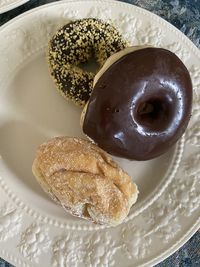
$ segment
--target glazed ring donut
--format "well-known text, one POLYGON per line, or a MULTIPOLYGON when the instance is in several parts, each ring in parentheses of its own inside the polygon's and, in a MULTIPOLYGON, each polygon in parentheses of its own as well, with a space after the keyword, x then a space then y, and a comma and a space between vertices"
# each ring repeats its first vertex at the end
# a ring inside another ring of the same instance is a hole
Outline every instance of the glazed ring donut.
POLYGON ((93 81, 95 74, 84 70, 79 67, 80 64, 88 61, 93 55, 101 68, 108 57, 109 57, 114 53, 126 47, 127 43, 113 26, 100 20, 92 18, 88 18, 71 22, 59 29, 50 41, 48 51, 48 60, 51 74, 60 93, 67 99, 71 100, 80 106, 84 106, 90 96, 92 89, 93 81))
POLYGON ((82 118, 83 132, 100 147, 109 153, 117 156, 133 160, 148 160, 161 155, 174 145, 186 130, 191 115, 192 101, 192 84, 189 72, 181 60, 173 53, 165 49, 149 47, 129 47, 117 53, 109 58, 102 69, 96 76, 94 80, 94 88, 88 103, 82 113, 82 118))

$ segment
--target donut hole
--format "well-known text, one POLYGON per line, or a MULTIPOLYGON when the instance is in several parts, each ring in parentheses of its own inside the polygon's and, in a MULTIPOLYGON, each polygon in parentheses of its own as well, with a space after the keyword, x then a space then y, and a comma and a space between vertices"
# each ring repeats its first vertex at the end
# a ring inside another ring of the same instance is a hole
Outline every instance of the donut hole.
POLYGON ((171 108, 170 102, 165 98, 150 98, 152 99, 147 99, 147 100, 140 103, 136 109, 136 115, 135 117, 138 123, 142 126, 150 130, 156 131, 160 131, 165 130, 170 122, 170 118, 171 108))
POLYGON ((87 72, 91 72, 95 74, 97 73, 100 67, 100 64, 98 63, 96 58, 94 57, 96 56, 91 56, 87 61, 83 62, 82 62, 77 66, 82 70, 87 72))

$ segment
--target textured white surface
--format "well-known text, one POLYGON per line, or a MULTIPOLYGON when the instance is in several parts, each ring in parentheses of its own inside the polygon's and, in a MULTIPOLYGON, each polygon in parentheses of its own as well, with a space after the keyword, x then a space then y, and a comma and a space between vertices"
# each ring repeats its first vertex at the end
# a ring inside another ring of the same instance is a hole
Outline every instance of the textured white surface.
POLYGON ((10 22, 0 29, 0 55, 1 59, 0 66, 0 152, 1 156, 0 163, 0 256, 18 266, 71 266, 133 266, 150 266, 160 261, 173 252, 187 240, 199 228, 200 196, 200 173, 199 164, 200 156, 199 152, 200 128, 198 117, 200 113, 200 94, 199 90, 200 80, 200 57, 198 49, 184 36, 172 26, 158 17, 136 7, 114 1, 109 2, 101 1, 68 1, 64 3, 59 2, 33 10, 10 22), (85 17, 97 17, 106 20, 113 21, 125 37, 131 41, 133 45, 148 44, 167 48, 173 51, 183 60, 190 71, 192 77, 195 92, 194 97, 193 115, 185 139, 185 148, 183 137, 176 147, 161 157, 152 161, 144 162, 131 162, 121 159, 117 159, 121 166, 133 176, 139 187, 140 195, 137 205, 132 209, 126 223, 114 228, 105 228, 70 216, 48 199, 34 179, 31 173, 31 166, 36 147, 46 139, 58 135, 82 136, 79 124, 80 110, 59 96, 49 76, 45 59, 44 52, 48 39, 58 27, 73 19, 85 17))

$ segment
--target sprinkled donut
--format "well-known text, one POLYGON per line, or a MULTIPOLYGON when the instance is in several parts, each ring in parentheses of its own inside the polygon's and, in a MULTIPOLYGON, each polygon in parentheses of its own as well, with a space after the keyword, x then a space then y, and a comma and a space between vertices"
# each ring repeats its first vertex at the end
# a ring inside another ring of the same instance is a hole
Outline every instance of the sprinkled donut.
POLYGON ((59 29, 50 41, 47 54, 51 74, 56 84, 58 91, 67 99, 69 99, 80 106, 84 106, 90 97, 92 89, 93 81, 95 74, 91 72, 88 72, 80 68, 79 65, 88 61, 92 57, 94 56, 100 68, 109 57, 114 53, 123 49, 127 46, 127 42, 122 37, 118 31, 111 25, 100 20, 92 18, 88 18, 71 22, 59 29))

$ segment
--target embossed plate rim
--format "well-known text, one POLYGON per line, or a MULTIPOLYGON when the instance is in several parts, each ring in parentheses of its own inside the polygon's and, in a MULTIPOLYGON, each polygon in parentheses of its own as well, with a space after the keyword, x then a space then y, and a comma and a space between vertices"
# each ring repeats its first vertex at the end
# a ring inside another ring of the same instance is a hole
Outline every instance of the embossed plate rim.
MULTIPOLYGON (((174 177, 175 176, 182 158, 184 147, 185 138, 183 136, 176 145, 174 151, 173 156, 168 169, 164 176, 162 180, 154 190, 150 194, 147 198, 140 203, 136 210, 129 214, 125 221, 127 222, 140 214, 144 210, 150 206, 164 191, 165 189, 174 177)), ((0 179, 0 184, 9 197, 16 203, 26 212, 30 215, 35 218, 40 216, 42 220, 46 220, 46 223, 58 226, 62 228, 89 231, 100 229, 110 228, 108 226, 100 225, 89 225, 87 221, 83 221, 79 224, 73 223, 68 222, 68 223, 64 222, 61 220, 53 218, 47 215, 45 217, 40 215, 40 214, 36 209, 32 208, 17 196, 9 187, 3 179, 0 179)), ((35 47, 34 50, 27 54, 25 58, 17 64, 15 71, 20 68, 24 61, 25 61, 30 57, 34 56, 34 55, 45 47, 35 47)), ((21 16, 19 16, 13 20, 20 19, 21 16)), ((25 13, 32 13, 31 11, 25 13)), ((70 1, 71 3, 76 1, 70 1)), ((33 10, 41 9, 39 8, 33 10)), ((8 22, 5 26, 9 24, 8 22)), ((7 78, 5 76, 5 81, 7 78)), ((22 16, 23 19, 23 13, 22 16)), ((4 85, 4 79, 3 82, 4 85)), ((105 1, 100 1, 103 2, 105 1)), ((1 28, 0 31, 1 33, 1 28)))
MULTIPOLYGON (((174 151, 173 158, 167 171, 167 172, 162 180, 159 184, 158 187, 153 190, 147 198, 147 199, 143 200, 134 212, 129 214, 129 216, 124 220, 127 222, 136 216, 138 216, 141 212, 147 208, 160 196, 176 174, 177 171, 182 158, 184 147, 185 138, 183 136, 176 145, 174 151)), ((46 217, 42 216, 41 217, 42 220, 47 219, 47 223, 58 226, 58 224, 61 228, 82 230, 86 231, 109 228, 109 227, 101 225, 97 225, 91 226, 88 224, 83 222, 81 226, 77 224, 66 223, 55 219, 46 215, 46 217)), ((15 203, 17 203, 22 209, 35 218, 39 216, 39 212, 32 208, 27 204, 26 204, 7 186, 6 182, 0 179, 0 184, 5 191, 15 203)), ((52 3, 43 5, 28 11, 20 15, 3 25, 0 32, 7 26, 14 21, 17 21, 24 18, 24 15, 32 14, 33 12, 37 13, 37 10, 41 10, 49 6, 58 5, 57 1, 56 3, 52 3)), ((109 2, 113 4, 119 4, 127 6, 128 5, 122 2, 112 1, 96 0, 96 2, 107 3, 109 2)), ((32 53, 27 55, 27 58, 23 59, 17 66, 17 68, 30 56, 35 55, 33 54, 41 49, 37 47, 32 53)), ((68 3, 70 2, 75 3, 79 2, 81 3, 83 2, 79 0, 67 0, 62 2, 58 4, 68 3)), ((144 11, 143 9, 138 7, 134 6, 139 13, 144 11)), ((145 10, 150 15, 156 16, 159 20, 160 18, 156 15, 155 15, 150 12, 145 10)), ((92 2, 92 0, 86 0, 86 2, 92 2)))
MULTIPOLYGON (((147 262, 143 264, 137 265, 138 266, 149 266, 149 264, 154 264, 158 262, 162 259, 163 259, 170 254, 174 252, 174 250, 178 248, 183 242, 187 241, 187 240, 198 227, 199 221, 196 221, 196 222, 182 237, 178 239, 172 247, 159 255, 160 256, 155 257, 147 262)), ((187 41, 188 42, 188 46, 192 49, 195 54, 199 55, 199 52, 192 43, 182 35, 181 38, 187 45, 187 41)), ((127 6, 127 4, 122 3, 118 2, 108 1, 96 1, 98 2, 102 2, 120 5, 125 6, 127 6)), ((71 2, 83 2, 81 1, 68 1, 66 2, 56 3, 48 4, 48 6, 56 5, 60 5, 71 2)), ((131 6, 133 10, 134 8, 140 10, 140 13, 144 13, 147 11, 141 11, 141 9, 136 7, 131 6)), ((10 255, 11 251, 10 253, 5 251, 4 249, 4 257, 8 257, 6 255, 10 255)), ((21 17, 25 16, 28 13, 32 13, 32 11, 30 11, 20 16, 21 17)), ((178 34, 180 35, 180 32, 176 31, 178 30, 174 28, 174 31, 178 34)), ((25 260, 22 255, 21 257, 21 261, 25 263, 24 260, 25 260)), ((43 6, 38 8, 37 9, 37 10, 45 8, 45 6, 43 6)), ((149 12, 148 12, 153 18, 154 19, 155 19, 154 15, 149 12)), ((11 257, 10 259, 12 262, 12 258, 14 263, 14 257, 11 257)), ((159 18, 158 18, 159 22, 163 22, 164 25, 164 22, 159 20, 161 19, 159 18)), ((7 198, 5 195, 2 199, 5 197, 5 202, 7 198)), ((96 2, 94 1, 87 1, 90 2, 96 2)), ((8 24, 13 22, 12 21, 8 23, 8 24)), ((18 209, 18 213, 19 211, 21 209, 18 209)), ((22 215, 26 216, 25 214, 22 215)), ((35 265, 30 264, 33 266, 35 265)), ((36 10, 36 9, 34 10, 35 12, 36 10)), ((16 262, 18 265, 19 261, 18 263, 16 262)), ((5 26, 6 27, 7 23, 5 26)), ((169 24, 168 27, 169 29, 169 24)), ((27 217, 28 219, 28 214, 27 217)))

